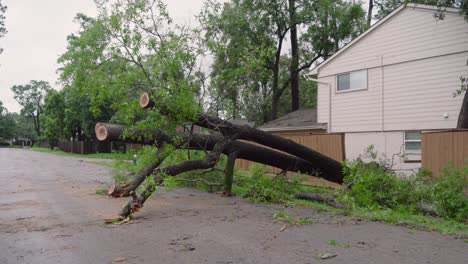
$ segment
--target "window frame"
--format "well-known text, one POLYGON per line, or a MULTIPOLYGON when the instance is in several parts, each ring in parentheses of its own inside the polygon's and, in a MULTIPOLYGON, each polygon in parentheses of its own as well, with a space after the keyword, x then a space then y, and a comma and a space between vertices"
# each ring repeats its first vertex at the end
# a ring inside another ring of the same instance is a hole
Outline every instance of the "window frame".
POLYGON ((335 93, 337 94, 341 93, 345 93, 359 91, 368 90, 368 69, 361 69, 363 70, 359 70, 341 73, 336 75, 335 78, 335 84, 336 82, 335 89, 335 93), (351 79, 351 74, 358 72, 365 72, 366 76, 365 84, 366 82, 366 84, 364 88, 351 88, 351 80, 350 82, 350 88, 347 90, 338 90, 339 86, 339 79, 338 81, 339 76, 348 75, 349 73, 351 79))
POLYGON ((422 135, 420 130, 406 130, 408 131, 404 131, 403 144, 404 142, 404 152, 406 153, 419 154, 421 153, 422 143, 422 135), (408 143, 420 143, 420 147, 419 150, 408 150, 406 144, 408 143), (407 133, 411 133, 412 132, 418 132, 420 136, 420 139, 407 139, 406 137, 407 133))

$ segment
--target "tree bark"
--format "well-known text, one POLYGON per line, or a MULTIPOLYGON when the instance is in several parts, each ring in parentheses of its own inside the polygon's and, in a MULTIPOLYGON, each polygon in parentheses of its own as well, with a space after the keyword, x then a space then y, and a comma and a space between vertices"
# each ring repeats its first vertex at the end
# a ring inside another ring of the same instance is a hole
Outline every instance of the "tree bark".
POLYGON ((462 129, 467 129, 468 127, 468 91, 465 91, 464 97, 460 111, 458 119, 457 128, 462 129))
POLYGON ((114 184, 110 187, 108 191, 108 195, 115 197, 125 197, 130 196, 132 192, 136 190, 144 181, 147 177, 151 175, 156 168, 160 166, 160 165, 168 155, 165 151, 164 145, 158 151, 156 155, 156 161, 146 166, 135 174, 127 183, 123 184, 114 184))
POLYGON ((235 163, 237 156, 237 151, 232 153, 228 155, 227 163, 225 168, 224 189, 223 194, 227 196, 232 196, 232 188, 234 176, 234 171, 235 163))
POLYGON ((370 27, 371 25, 372 20, 372 16, 374 4, 374 0, 369 0, 368 5, 367 23, 367 26, 370 27))
POLYGON ((342 172, 342 167, 341 163, 318 152, 288 139, 281 137, 247 126, 242 126, 233 124, 221 119, 208 116, 200 113, 199 116, 199 120, 195 124, 199 126, 217 131, 221 133, 225 136, 236 135, 236 139, 242 139, 252 141, 257 143, 295 156, 310 162, 317 170, 318 176, 330 181, 341 184, 343 180, 344 176, 342 172))
MULTIPOLYGON (((233 140, 223 148, 223 154, 228 155, 235 152, 237 153, 237 159, 243 159, 255 162, 293 172, 298 172, 310 175, 315 175, 317 168, 307 161, 301 158, 286 154, 260 146, 240 141, 233 140)), ((180 147, 190 149, 211 151, 217 142, 222 141, 224 137, 217 135, 207 135, 195 133, 191 135, 186 133, 182 133, 177 135, 188 144, 180 147)), ((167 135, 157 130, 153 130, 152 134, 152 139, 146 139, 139 137, 129 137, 123 140, 129 143, 149 144, 148 145, 165 143, 170 144, 174 144, 173 137, 167 135)), ((119 139, 124 132, 126 127, 103 123, 98 124, 108 129, 114 129, 113 133, 108 133, 108 137, 101 139, 101 141, 109 141, 119 139)))
POLYGON ((295 4, 296 0, 289 0, 289 12, 291 27, 290 31, 291 49, 291 57, 292 55, 291 62, 290 74, 291 82, 291 111, 299 110, 300 106, 300 101, 299 78, 299 55, 298 42, 296 20, 296 8, 295 4))
POLYGON ((273 67, 273 84, 272 91, 273 89, 272 102, 272 106, 271 119, 273 120, 277 118, 278 118, 278 114, 279 100, 281 96, 282 92, 279 87, 279 73, 280 67, 281 53, 284 36, 281 32, 278 32, 277 37, 278 35, 278 46, 276 51, 274 64, 273 67))

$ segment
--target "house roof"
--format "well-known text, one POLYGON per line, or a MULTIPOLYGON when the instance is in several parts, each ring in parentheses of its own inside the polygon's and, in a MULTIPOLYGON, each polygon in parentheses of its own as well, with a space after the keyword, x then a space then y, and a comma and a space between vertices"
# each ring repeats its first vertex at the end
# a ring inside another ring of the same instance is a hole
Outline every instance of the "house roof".
MULTIPOLYGON (((326 60, 324 61, 309 72, 309 75, 317 75, 319 69, 335 59, 335 58, 339 56, 351 47, 358 43, 361 40, 384 24, 396 15, 406 8, 419 9, 438 11, 442 9, 436 6, 411 3, 407 3, 409 4, 404 4, 400 6, 394 10, 389 14, 380 20, 356 38, 347 44, 339 50, 326 60)), ((448 7, 443 9, 445 12, 458 13, 461 11, 457 8, 450 8, 448 7)))
POLYGON ((317 129, 324 129, 326 125, 317 123, 317 109, 304 109, 295 111, 287 114, 279 118, 269 122, 257 128, 264 131, 279 131, 294 130, 317 129))
POLYGON ((252 122, 245 119, 230 119, 232 120, 227 120, 231 123, 237 125, 246 125, 250 127, 254 127, 255 126, 255 122, 252 122))

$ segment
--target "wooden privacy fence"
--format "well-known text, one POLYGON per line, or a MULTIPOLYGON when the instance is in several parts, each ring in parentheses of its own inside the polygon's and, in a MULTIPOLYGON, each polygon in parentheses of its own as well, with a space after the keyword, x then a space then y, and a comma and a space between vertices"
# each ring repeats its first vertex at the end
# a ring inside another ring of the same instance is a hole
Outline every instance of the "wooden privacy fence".
POLYGON ((59 149, 65 152, 80 154, 105 153, 110 153, 111 151, 111 143, 109 142, 86 141, 60 141, 58 145, 59 149))
POLYGON ((451 163, 457 167, 461 167, 464 165, 468 165, 468 129, 459 129, 453 130, 427 132, 422 132, 422 153, 421 157, 422 161, 422 167, 431 171, 435 177, 439 177, 441 170, 451 163))
MULTIPOLYGON (((345 161, 345 138, 344 134, 340 133, 334 134, 321 134, 310 132, 272 132, 272 134, 286 138, 292 140, 305 146, 315 150, 323 154, 340 162, 345 161)), ((253 163, 252 162, 240 159, 236 161, 237 168, 244 170, 248 170, 253 163)), ((273 167, 269 167, 269 171, 273 173, 278 173, 282 170, 273 167)))

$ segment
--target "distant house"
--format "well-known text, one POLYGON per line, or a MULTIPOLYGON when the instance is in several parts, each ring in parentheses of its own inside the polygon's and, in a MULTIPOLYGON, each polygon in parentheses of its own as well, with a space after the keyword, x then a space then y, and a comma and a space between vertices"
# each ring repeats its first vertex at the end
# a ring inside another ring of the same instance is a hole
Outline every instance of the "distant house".
POLYGON ((318 104, 317 123, 326 124, 326 132, 333 133, 338 132, 345 133, 346 159, 356 159, 371 143, 381 153, 398 162, 395 169, 406 170, 420 168, 421 130, 437 130, 455 128, 463 97, 453 97, 454 91, 460 87, 460 77, 468 74, 468 24, 460 14, 458 9, 448 8, 444 11, 444 20, 436 20, 433 15, 438 11, 438 7, 423 5, 409 4, 400 7, 374 25, 361 35, 318 66, 311 72, 318 80, 318 104))

